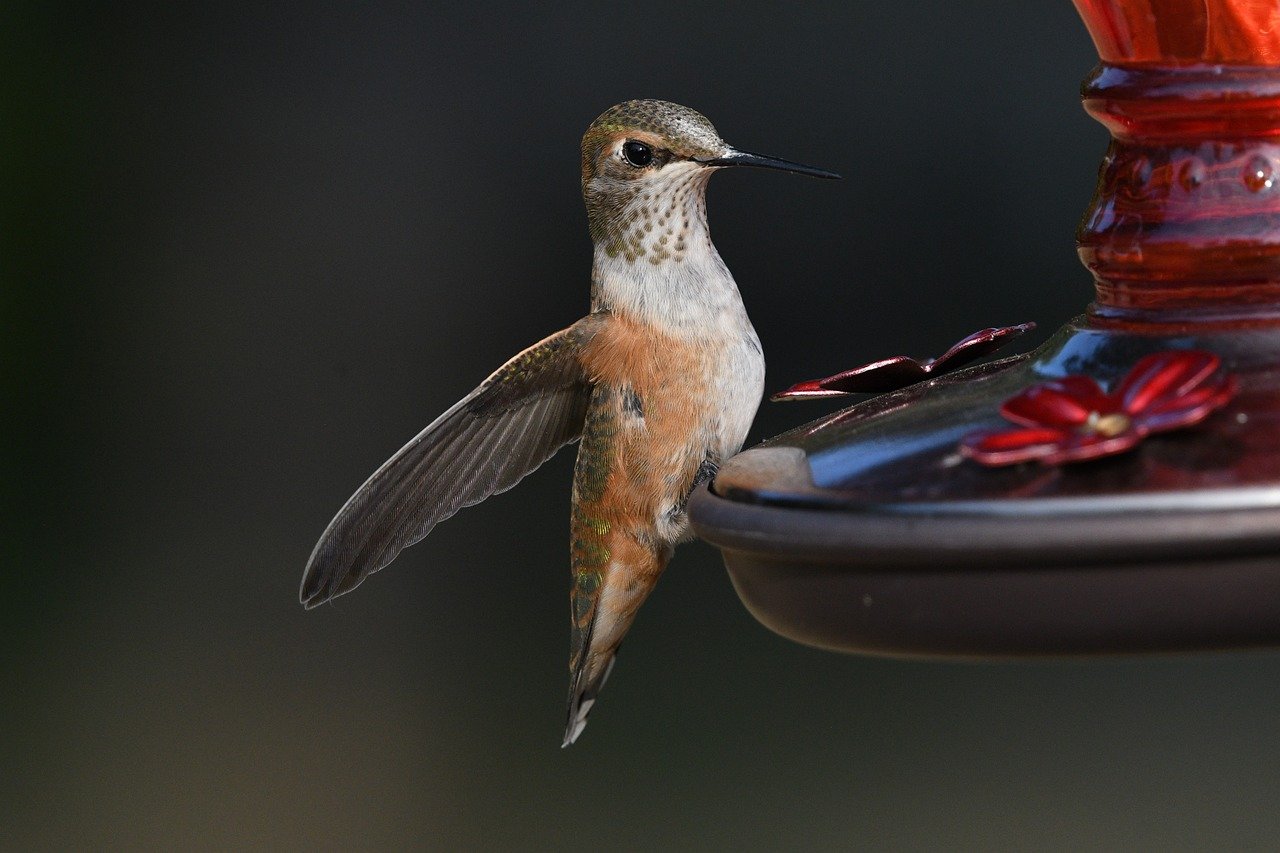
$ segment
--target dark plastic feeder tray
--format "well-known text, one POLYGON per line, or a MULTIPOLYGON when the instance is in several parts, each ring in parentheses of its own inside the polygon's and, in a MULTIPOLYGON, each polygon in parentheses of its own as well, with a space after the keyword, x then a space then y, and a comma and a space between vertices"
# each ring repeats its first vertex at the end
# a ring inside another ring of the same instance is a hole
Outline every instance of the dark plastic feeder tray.
POLYGON ((1212 649, 1280 644, 1280 375, 1261 363, 1280 351, 1280 332, 1262 331, 1196 340, 1215 349, 1244 381, 1238 397, 1198 428, 1149 438, 1125 455, 1073 465, 1048 467, 1032 463, 990 470, 958 454, 959 438, 976 428, 997 425, 999 402, 1029 384, 1073 371, 1112 379, 1141 355, 1183 341, 1121 336, 1086 329, 1082 317, 1032 354, 983 365, 878 397, 768 441, 727 461, 711 485, 694 494, 690 511, 697 534, 721 549, 735 587, 747 608, 766 626, 799 642, 843 651, 903 655, 986 657, 1212 649))

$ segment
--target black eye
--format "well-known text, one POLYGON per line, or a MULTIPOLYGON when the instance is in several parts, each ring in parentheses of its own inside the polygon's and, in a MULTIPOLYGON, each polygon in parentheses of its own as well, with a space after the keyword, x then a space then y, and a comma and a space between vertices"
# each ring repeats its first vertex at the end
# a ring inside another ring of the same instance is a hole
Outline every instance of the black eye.
POLYGON ((632 165, 636 167, 643 167, 649 165, 653 160, 653 153, 649 146, 639 142, 633 141, 627 141, 622 148, 624 158, 632 165))

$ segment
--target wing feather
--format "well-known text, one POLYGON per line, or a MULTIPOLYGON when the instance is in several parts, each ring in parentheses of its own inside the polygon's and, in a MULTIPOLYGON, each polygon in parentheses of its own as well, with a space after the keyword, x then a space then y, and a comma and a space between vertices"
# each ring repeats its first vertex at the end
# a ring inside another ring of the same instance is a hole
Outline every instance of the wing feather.
POLYGON ((469 395, 449 409, 388 460, 350 498, 327 527, 310 556, 299 592, 301 601, 308 609, 353 589, 369 575, 393 561, 401 550, 424 538, 436 524, 464 508, 512 487, 562 447, 580 437, 591 386, 579 359, 582 346, 599 330, 604 318, 594 314, 528 348, 502 366, 469 395))

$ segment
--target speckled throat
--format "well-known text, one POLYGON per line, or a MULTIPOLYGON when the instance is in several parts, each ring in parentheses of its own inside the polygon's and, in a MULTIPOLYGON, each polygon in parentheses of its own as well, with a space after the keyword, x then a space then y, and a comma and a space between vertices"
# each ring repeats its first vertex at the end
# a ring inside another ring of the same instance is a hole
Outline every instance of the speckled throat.
POLYGON ((643 259, 652 264, 683 261, 695 241, 702 247, 710 247, 710 240, 706 217, 705 189, 712 170, 696 163, 672 163, 646 181, 625 183, 598 178, 584 189, 592 239, 610 258, 621 256, 629 263, 643 259))

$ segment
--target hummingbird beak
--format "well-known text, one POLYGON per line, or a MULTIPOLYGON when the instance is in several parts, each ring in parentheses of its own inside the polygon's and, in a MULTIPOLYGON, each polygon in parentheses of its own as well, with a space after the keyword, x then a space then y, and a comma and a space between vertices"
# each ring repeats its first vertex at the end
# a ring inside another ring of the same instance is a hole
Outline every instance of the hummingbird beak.
POLYGON ((840 179, 840 175, 830 171, 773 157, 749 153, 730 148, 720 156, 713 158, 696 160, 701 164, 717 168, 741 166, 748 166, 781 170, 826 179, 840 179))

